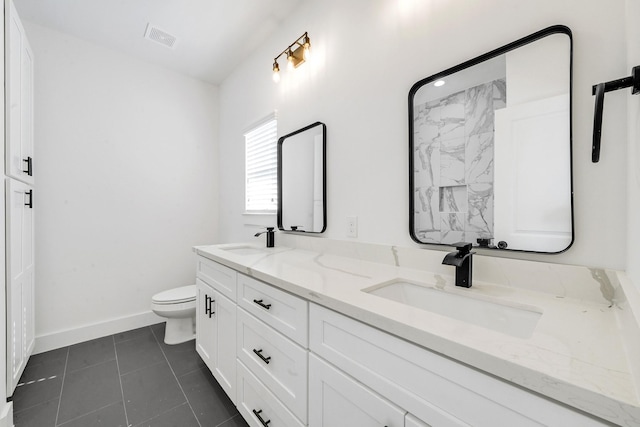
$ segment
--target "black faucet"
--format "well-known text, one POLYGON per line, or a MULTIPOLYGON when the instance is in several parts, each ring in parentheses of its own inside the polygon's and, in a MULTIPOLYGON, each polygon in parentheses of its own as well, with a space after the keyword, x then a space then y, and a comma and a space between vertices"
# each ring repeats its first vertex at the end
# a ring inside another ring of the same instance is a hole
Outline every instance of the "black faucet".
POLYGON ((472 256, 475 252, 471 252, 472 245, 471 243, 463 242, 453 244, 457 250, 446 255, 441 264, 456 266, 455 277, 455 285, 468 288, 472 286, 472 256))
POLYGON ((266 233, 266 247, 270 248, 275 246, 274 245, 274 238, 275 234, 274 231, 274 227, 268 227, 267 226, 266 231, 255 233, 255 237, 261 236, 259 235, 266 233))

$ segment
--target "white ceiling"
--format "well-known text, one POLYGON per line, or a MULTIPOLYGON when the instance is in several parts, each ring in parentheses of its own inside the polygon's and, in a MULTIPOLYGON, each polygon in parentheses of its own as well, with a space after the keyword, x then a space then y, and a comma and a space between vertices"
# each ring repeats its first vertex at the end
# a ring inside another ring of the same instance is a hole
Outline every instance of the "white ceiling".
POLYGON ((272 32, 303 0, 13 0, 21 18, 133 56, 142 60, 164 66, 207 82, 218 84, 272 32), (143 38, 148 23, 176 37, 177 41, 173 49, 143 38))

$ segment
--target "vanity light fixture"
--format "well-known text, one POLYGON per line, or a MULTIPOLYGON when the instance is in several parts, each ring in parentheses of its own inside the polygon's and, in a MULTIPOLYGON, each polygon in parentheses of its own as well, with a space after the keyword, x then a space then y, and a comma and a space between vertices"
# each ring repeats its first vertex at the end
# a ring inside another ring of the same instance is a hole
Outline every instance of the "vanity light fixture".
POLYGON ((280 79, 280 68, 277 60, 282 56, 286 54, 287 61, 289 70, 295 69, 309 59, 310 53, 310 39, 307 32, 306 32, 274 58, 273 68, 273 80, 277 83, 280 79))

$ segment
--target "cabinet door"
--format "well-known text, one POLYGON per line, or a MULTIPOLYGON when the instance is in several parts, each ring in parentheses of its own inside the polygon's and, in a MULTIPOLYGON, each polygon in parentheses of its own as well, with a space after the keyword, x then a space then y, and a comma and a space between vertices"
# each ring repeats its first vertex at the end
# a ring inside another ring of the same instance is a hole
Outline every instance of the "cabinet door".
POLYGON ((309 427, 351 427, 356 426, 379 427, 399 427, 404 426, 405 412, 358 382, 330 365, 311 353, 309 359, 309 427))
POLYGON ((216 352, 214 351, 216 340, 216 330, 215 319, 211 310, 212 302, 215 298, 213 289, 200 279, 196 279, 197 294, 196 299, 196 350, 210 370, 213 372, 216 365, 216 352))
POLYGON ((215 335, 216 337, 214 350, 216 363, 212 373, 234 404, 236 403, 236 304, 217 291, 213 291, 215 300, 212 304, 213 317, 215 328, 215 335))
POLYGON ((7 305, 6 309, 7 319, 7 393, 11 396, 23 371, 29 356, 33 352, 34 340, 34 267, 33 222, 33 190, 27 185, 9 178, 6 184, 6 211, 7 233, 6 237, 7 253, 7 305))
POLYGON ((196 301, 196 350, 224 390, 235 404, 236 398, 236 304, 208 285, 200 279, 196 279, 197 296, 196 301))
POLYGON ((6 174, 16 179, 33 184, 32 166, 33 150, 33 54, 12 0, 6 2, 5 24, 6 44, 7 48, 5 70, 6 80, 5 84, 6 114, 6 174))

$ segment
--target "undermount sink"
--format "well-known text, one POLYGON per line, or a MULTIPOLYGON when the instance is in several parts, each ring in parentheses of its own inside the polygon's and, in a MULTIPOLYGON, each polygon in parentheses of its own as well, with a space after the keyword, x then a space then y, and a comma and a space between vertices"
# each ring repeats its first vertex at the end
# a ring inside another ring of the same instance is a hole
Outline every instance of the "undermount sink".
POLYGON ((260 254, 264 253, 264 250, 252 246, 242 245, 240 246, 223 247, 219 249, 235 254, 242 255, 251 255, 260 254))
MULTIPOLYGON (((444 316, 452 318, 519 338, 530 338, 535 328, 537 323, 542 314, 541 310, 534 307, 510 305, 507 303, 490 301, 439 289, 401 279, 396 279, 361 291, 444 316)), ((459 292, 474 292, 471 290, 462 290, 459 292)))

